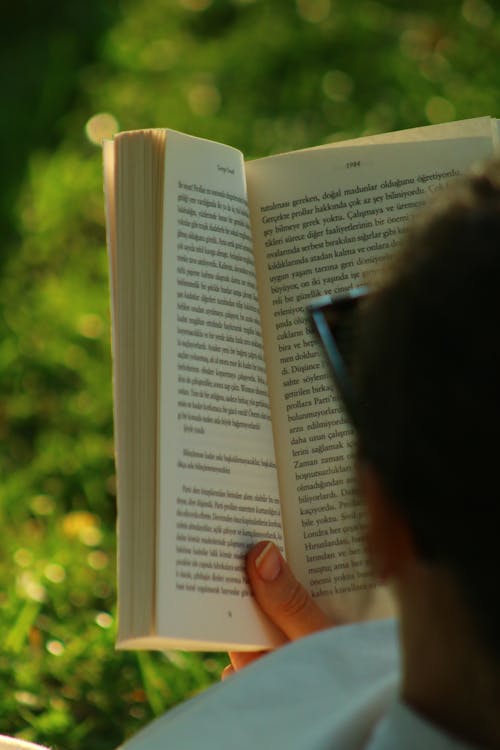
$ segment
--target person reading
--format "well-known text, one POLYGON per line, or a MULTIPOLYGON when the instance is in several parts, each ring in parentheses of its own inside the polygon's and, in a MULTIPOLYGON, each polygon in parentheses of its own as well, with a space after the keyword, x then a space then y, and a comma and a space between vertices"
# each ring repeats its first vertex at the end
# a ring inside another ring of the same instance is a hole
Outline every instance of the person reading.
POLYGON ((500 287, 500 164, 492 164, 441 190, 411 224, 400 252, 394 257, 378 285, 359 306, 351 386, 357 406, 357 478, 366 511, 366 543, 376 574, 391 587, 398 607, 398 619, 335 627, 295 579, 274 543, 262 541, 247 554, 247 572, 257 603, 291 642, 269 655, 232 653, 224 682, 154 723, 126 744, 127 750, 200 747, 336 748, 456 750, 474 747, 500 748, 500 608, 498 601, 500 502, 498 471, 500 396, 500 352, 498 295, 500 287))

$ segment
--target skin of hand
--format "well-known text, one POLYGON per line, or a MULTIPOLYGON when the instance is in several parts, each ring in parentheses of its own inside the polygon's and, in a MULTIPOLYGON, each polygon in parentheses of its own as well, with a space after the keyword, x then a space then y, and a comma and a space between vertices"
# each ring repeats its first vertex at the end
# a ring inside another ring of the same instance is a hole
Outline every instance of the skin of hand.
MULTIPOLYGON (((262 541, 250 550, 246 558, 246 570, 253 593, 258 604, 271 621, 281 630, 288 641, 292 641, 320 630, 331 627, 335 624, 325 615, 302 585, 296 579, 274 543, 262 541)), ((267 651, 250 653, 234 652, 229 653, 231 664, 226 667, 222 674, 222 680, 267 653, 267 651)))

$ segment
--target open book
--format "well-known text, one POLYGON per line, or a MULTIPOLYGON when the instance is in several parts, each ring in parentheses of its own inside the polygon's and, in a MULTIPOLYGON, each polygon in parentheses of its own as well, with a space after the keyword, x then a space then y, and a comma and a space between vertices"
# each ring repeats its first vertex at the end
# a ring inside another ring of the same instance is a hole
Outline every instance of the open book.
POLYGON ((245 162, 240 152, 228 146, 163 129, 122 133, 104 145, 105 179, 112 304, 118 492, 119 588, 119 646, 124 648, 243 649, 267 648, 280 642, 280 636, 256 607, 244 578, 244 552, 258 540, 271 539, 283 550, 293 570, 323 608, 341 622, 386 616, 391 610, 390 596, 375 584, 363 550, 363 510, 356 495, 351 456, 354 437, 336 398, 318 345, 306 328, 305 307, 310 300, 325 293, 337 293, 373 280, 384 258, 397 247, 409 216, 432 193, 475 162, 492 156, 498 147, 498 122, 488 117, 371 137, 245 162))

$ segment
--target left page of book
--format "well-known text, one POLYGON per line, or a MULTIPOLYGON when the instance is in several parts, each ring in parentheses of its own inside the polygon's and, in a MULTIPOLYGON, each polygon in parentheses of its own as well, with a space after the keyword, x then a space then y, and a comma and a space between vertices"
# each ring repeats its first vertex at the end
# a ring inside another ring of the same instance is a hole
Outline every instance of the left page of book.
POLYGON ((261 538, 270 538, 283 547, 278 487, 264 361, 242 154, 233 148, 167 130, 165 162, 160 342, 159 485, 156 609, 157 636, 169 638, 170 647, 207 649, 220 648, 239 649, 265 647, 279 642, 280 636, 259 612, 250 594, 244 571, 244 553, 261 538))

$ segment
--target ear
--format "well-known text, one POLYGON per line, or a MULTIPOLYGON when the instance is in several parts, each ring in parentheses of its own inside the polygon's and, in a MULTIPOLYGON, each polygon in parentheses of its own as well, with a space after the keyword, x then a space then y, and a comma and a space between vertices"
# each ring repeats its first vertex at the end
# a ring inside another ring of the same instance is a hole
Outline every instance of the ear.
POLYGON ((366 512, 366 541, 368 553, 372 561, 375 573, 381 581, 400 578, 408 565, 416 562, 417 558, 411 533, 407 523, 400 513, 396 505, 387 492, 376 470, 368 462, 360 461, 357 468, 359 489, 365 504, 366 512))

